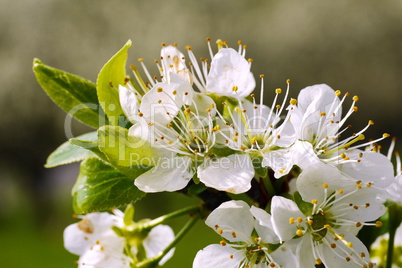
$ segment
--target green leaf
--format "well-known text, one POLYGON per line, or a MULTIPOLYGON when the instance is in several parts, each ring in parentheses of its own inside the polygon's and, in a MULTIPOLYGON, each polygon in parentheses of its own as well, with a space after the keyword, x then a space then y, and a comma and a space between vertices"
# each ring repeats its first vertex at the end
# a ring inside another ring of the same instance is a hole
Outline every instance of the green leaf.
MULTIPOLYGON (((67 141, 61 145, 53 152, 49 156, 45 165, 46 168, 56 167, 56 166, 68 164, 75 162, 81 161, 87 158, 96 156, 92 152, 70 143, 70 141, 67 141)), ((97 132, 91 132, 80 136, 77 139, 89 141, 97 141, 97 132)))
POLYGON ((140 139, 128 136, 128 130, 118 126, 109 126, 102 126, 98 131, 98 143, 100 151, 105 154, 109 162, 116 168, 131 178, 135 178, 151 168, 151 167, 156 165, 156 162, 159 156, 156 151, 152 148, 148 142, 140 139))
POLYGON ((80 214, 96 211, 106 210, 112 208, 121 207, 134 202, 145 196, 146 195, 134 186, 133 179, 126 177, 126 176, 97 158, 88 158, 81 163, 80 170, 76 183, 73 188, 72 192, 73 198, 73 206, 75 213, 80 214))
POLYGON ((77 139, 73 138, 74 139, 70 139, 70 143, 73 145, 80 147, 91 152, 96 156, 103 160, 103 161, 108 162, 108 160, 104 154, 100 151, 98 147, 98 143, 93 141, 89 141, 77 139))
POLYGON ((90 81, 75 75, 47 66, 38 59, 34 59, 33 66, 33 70, 37 80, 40 85, 52 100, 59 106, 75 118, 92 127, 97 128, 102 125, 107 124, 107 120, 102 109, 99 104, 95 84, 90 81))
MULTIPOLYGON (((125 84, 126 75, 125 66, 127 58, 128 53, 126 52, 131 45, 131 39, 123 46, 123 48, 116 53, 103 67, 100 72, 98 76, 96 85, 98 97, 100 103, 103 109, 106 113, 112 125, 119 125, 119 120, 127 121, 124 114, 120 104, 119 98, 118 85, 121 84, 125 84)), ((125 122, 121 123, 122 126, 125 122)))

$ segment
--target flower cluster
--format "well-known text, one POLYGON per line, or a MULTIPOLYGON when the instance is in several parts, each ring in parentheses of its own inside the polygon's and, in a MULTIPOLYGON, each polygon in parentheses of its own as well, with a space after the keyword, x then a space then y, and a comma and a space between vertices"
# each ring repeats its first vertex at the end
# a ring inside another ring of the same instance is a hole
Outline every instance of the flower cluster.
MULTIPOLYGON (((155 63, 159 71, 158 76, 152 76, 144 63, 144 59, 139 60, 146 78, 142 77, 136 66, 131 66, 134 75, 131 79, 117 71, 125 68, 118 64, 125 61, 127 45, 106 64, 98 77, 97 95, 111 125, 101 126, 95 138, 83 140, 73 139, 71 143, 91 152, 76 158, 79 153, 66 145, 50 159, 60 164, 85 159, 79 179, 73 191, 76 207, 88 207, 88 200, 97 200, 92 179, 104 187, 108 178, 133 181, 130 203, 139 200, 143 193, 179 192, 202 199, 203 205, 195 209, 191 208, 144 225, 126 220, 123 214, 92 213, 82 217, 82 221, 69 227, 65 230, 65 245, 68 250, 80 256, 79 267, 147 267, 150 262, 161 265, 170 256, 172 248, 182 235, 174 236, 170 228, 160 224, 171 218, 190 213, 194 216, 189 225, 199 218, 206 218, 206 224, 222 237, 221 243, 211 245, 198 252, 192 267, 241 267, 245 268, 284 267, 358 267, 369 268, 377 266, 370 258, 369 244, 365 244, 356 236, 364 226, 382 227, 380 219, 387 211, 387 201, 401 207, 401 163, 398 155, 395 174, 391 158, 395 140, 387 156, 380 153, 378 142, 388 137, 387 133, 376 139, 365 142, 364 132, 374 124, 370 119, 365 128, 350 134, 350 126, 346 124, 347 119, 358 110, 356 104, 359 98, 322 84, 310 86, 301 90, 296 98, 291 98, 290 80, 286 80, 286 89, 277 88, 270 107, 264 104, 264 75, 260 75, 260 91, 253 93, 257 84, 251 71, 252 59, 246 59, 246 47, 239 41, 237 50, 230 48, 226 42, 217 40, 218 50, 215 54, 207 38, 210 58, 198 60, 188 45, 186 57, 175 45, 162 45, 160 57, 155 63), (74 159, 59 160, 67 148, 73 152, 74 159), (122 117, 127 124, 112 119, 117 115, 122 117), (346 111, 342 111, 347 102, 351 103, 346 111)), ((120 187, 108 187, 108 196, 124 196, 120 187)), ((109 203, 117 206, 128 203, 123 197, 109 203)), ((89 210, 103 210, 93 201, 89 210)))

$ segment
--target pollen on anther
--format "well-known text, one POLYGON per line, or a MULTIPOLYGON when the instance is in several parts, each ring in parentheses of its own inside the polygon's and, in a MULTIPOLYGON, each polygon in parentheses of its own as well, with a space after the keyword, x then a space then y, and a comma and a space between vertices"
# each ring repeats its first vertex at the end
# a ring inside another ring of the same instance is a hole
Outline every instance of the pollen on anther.
POLYGON ((227 243, 224 241, 220 241, 220 245, 222 246, 226 246, 227 243))
POLYGON ((332 247, 330 248, 336 248, 336 244, 334 243, 333 242, 330 246, 332 247))
POLYGON ((286 82, 288 85, 290 83, 290 79, 287 79, 286 82))
POLYGON ((343 194, 343 190, 338 190, 338 194, 343 194))
POLYGON ((376 221, 376 222, 375 226, 378 227, 382 227, 383 223, 380 221, 376 221))
POLYGON ((340 96, 341 95, 341 91, 340 90, 336 90, 335 93, 336 96, 340 96))
POLYGON ((277 88, 275 91, 276 94, 281 94, 282 93, 282 89, 281 88, 277 88))
POLYGON ((218 234, 222 234, 223 232, 223 230, 221 229, 219 229, 217 230, 218 234))
POLYGON ((351 99, 356 102, 359 100, 359 97, 357 96, 355 96, 351 99))
POLYGON ((328 188, 328 184, 327 183, 323 183, 323 188, 326 189, 328 188))
POLYGON ((301 236, 303 235, 303 231, 299 229, 296 231, 296 235, 301 236))
POLYGON ((234 255, 230 255, 229 258, 232 259, 234 258, 234 255))
POLYGON ((234 232, 232 232, 232 237, 235 238, 236 238, 236 233, 234 232))
POLYGON ((383 138, 388 138, 390 135, 391 134, 385 133, 383 134, 383 138))
POLYGON ((233 86, 232 89, 233 92, 237 92, 238 91, 238 87, 237 86, 233 86))
POLYGON ((292 217, 290 218, 289 219, 289 224, 294 224, 295 223, 295 219, 292 217))
POLYGON ((317 204, 318 202, 318 200, 314 199, 310 202, 313 204, 317 204))
POLYGON ((300 223, 304 220, 300 217, 298 217, 297 220, 298 223, 300 223))
POLYGON ((292 105, 296 105, 297 104, 297 100, 292 98, 290 101, 291 106, 292 105))

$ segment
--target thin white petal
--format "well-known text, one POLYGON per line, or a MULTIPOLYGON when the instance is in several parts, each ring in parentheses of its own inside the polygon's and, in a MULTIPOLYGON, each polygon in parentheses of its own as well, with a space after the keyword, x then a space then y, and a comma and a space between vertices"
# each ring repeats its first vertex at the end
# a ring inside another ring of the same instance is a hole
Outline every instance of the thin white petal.
MULTIPOLYGON (((146 250, 147 258, 151 258, 156 256, 164 249, 174 240, 175 236, 173 230, 169 226, 165 225, 159 225, 152 229, 146 238, 143 242, 143 244, 146 250)), ((174 248, 165 255, 159 263, 159 265, 162 265, 173 256, 174 252, 174 248)))
POLYGON ((286 198, 278 196, 274 196, 272 199, 271 208, 271 217, 273 228, 276 234, 277 234, 281 241, 286 241, 292 239, 296 234, 297 228, 296 224, 290 224, 289 219, 292 218, 296 219, 300 217, 304 218, 304 216, 297 206, 295 202, 286 198))
POLYGON ((234 249, 228 246, 222 246, 217 244, 213 244, 208 246, 202 250, 198 251, 193 263, 193 268, 235 268, 239 267, 240 262, 243 260, 242 251, 234 249))
POLYGON ((202 165, 198 167, 197 174, 200 179, 206 186, 214 188, 218 190, 237 194, 247 192, 251 187, 251 181, 254 176, 254 169, 250 157, 245 154, 233 154, 226 157, 223 157, 212 160, 207 158, 202 165))
POLYGON ((235 201, 231 200, 222 204, 212 212, 208 217, 205 222, 206 224, 217 232, 224 231, 220 235, 225 238, 232 242, 236 242, 241 241, 246 242, 250 240, 251 234, 253 230, 254 224, 254 219, 250 211, 250 207, 243 201, 235 201), (235 235, 232 235, 234 231, 235 235))
POLYGON ((192 159, 188 157, 174 157, 172 158, 161 158, 159 163, 153 168, 142 174, 134 180, 134 184, 142 191, 147 192, 176 191, 184 188, 192 177, 195 172, 191 169, 192 159))
POLYGON ((271 215, 266 212, 266 211, 256 207, 252 206, 250 210, 253 216, 256 218, 254 226, 257 232, 259 237, 261 237, 262 241, 266 243, 276 244, 280 242, 279 238, 274 231, 273 228, 271 220, 271 215))

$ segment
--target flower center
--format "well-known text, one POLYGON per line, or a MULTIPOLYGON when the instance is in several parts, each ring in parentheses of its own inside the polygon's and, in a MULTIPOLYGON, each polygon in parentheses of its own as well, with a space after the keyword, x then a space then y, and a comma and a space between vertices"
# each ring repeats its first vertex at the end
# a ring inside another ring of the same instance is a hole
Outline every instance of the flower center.
POLYGON ((327 233, 327 227, 326 229, 327 224, 327 220, 324 215, 320 214, 322 213, 317 213, 312 216, 312 220, 311 225, 310 225, 313 231, 311 233, 312 237, 314 241, 320 241, 324 238, 327 233))

